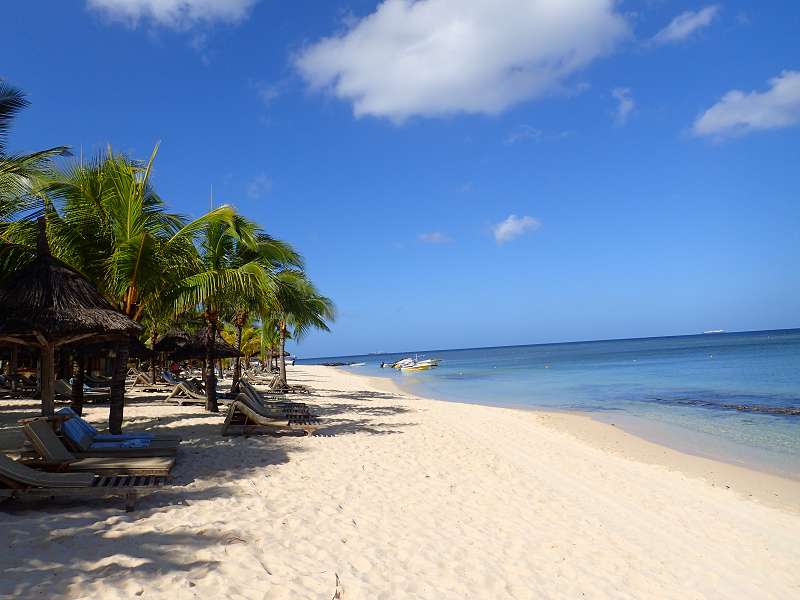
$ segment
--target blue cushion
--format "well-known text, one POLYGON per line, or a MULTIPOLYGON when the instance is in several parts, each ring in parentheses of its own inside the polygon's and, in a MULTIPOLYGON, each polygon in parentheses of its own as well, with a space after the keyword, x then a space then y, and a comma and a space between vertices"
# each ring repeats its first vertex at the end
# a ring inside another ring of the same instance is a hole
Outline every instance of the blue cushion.
POLYGON ((150 446, 150 440, 146 439, 130 439, 130 440, 99 442, 95 442, 91 444, 90 449, 119 448, 146 448, 150 446))

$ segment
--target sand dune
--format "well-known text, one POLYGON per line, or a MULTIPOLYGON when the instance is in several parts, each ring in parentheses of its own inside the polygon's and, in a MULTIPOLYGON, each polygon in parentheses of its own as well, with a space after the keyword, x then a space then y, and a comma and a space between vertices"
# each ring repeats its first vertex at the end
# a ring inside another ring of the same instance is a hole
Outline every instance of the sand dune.
MULTIPOLYGON (((176 473, 188 485, 140 501, 136 513, 124 514, 116 501, 1 504, 0 596, 27 598, 208 598, 331 599, 338 587, 342 599, 661 598, 787 598, 800 596, 800 505, 796 481, 740 477, 730 489, 695 469, 647 459, 647 446, 618 431, 614 442, 590 443, 593 433, 565 422, 568 417, 427 400, 407 395, 383 383, 324 367, 294 367, 291 376, 317 390, 311 399, 328 424, 317 437, 220 438, 221 416, 205 414, 200 408, 156 404, 138 397, 125 411, 131 428, 172 428, 185 438, 176 473), (763 494, 748 498, 747 485, 774 487, 782 497, 768 505, 763 494)), ((90 408, 89 418, 102 423, 107 407, 90 408)), ((729 467, 710 461, 718 478, 727 479, 729 467)), ((11 416, 24 417, 26 408, 20 404, 11 416)))

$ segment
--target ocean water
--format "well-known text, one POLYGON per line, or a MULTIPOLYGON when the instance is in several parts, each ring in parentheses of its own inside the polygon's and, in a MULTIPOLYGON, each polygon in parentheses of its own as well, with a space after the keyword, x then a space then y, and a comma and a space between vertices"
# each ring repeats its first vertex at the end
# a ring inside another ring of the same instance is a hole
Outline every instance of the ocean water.
POLYGON ((355 372, 392 378, 411 393, 440 399, 483 404, 585 412, 598 419, 614 423, 638 435, 684 451, 800 478, 800 330, 785 330, 487 348, 416 352, 421 356, 441 358, 440 368, 418 373, 406 373, 378 367, 382 361, 392 362, 415 352, 302 360, 297 363, 364 362, 363 366, 347 367, 355 372))

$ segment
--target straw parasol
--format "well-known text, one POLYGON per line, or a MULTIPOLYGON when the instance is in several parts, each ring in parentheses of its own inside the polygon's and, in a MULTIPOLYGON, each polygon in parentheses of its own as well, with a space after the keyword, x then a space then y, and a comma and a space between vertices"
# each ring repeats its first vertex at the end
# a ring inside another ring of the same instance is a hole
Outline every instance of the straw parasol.
MULTIPOLYGON (((206 355, 207 332, 203 329, 200 333, 191 335, 181 331, 170 331, 157 342, 154 348, 154 352, 164 352, 171 358, 177 360, 204 359, 206 355)), ((220 337, 216 337, 214 348, 215 358, 233 358, 241 355, 238 351, 220 337)))
POLYGON ((43 414, 52 414, 54 410, 54 351, 56 347, 70 344, 106 341, 116 341, 127 343, 129 335, 140 334, 142 327, 112 306, 84 276, 51 255, 47 243, 45 218, 39 218, 38 256, 32 263, 9 278, 0 288, 0 342, 39 347, 41 354, 41 390, 43 414))

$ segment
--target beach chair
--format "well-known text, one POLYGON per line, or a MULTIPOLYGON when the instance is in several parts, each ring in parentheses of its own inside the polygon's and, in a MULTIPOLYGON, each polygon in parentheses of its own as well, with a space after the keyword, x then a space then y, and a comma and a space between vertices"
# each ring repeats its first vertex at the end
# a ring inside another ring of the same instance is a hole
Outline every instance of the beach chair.
POLYGON ((171 487, 172 481, 168 476, 148 476, 126 475, 103 476, 92 473, 57 473, 45 472, 33 469, 0 454, 0 496, 7 498, 48 497, 65 495, 96 498, 111 497, 125 497, 126 512, 134 509, 137 498, 152 492, 171 487))
POLYGON ((188 403, 200 403, 205 404, 207 400, 205 392, 190 381, 183 381, 177 383, 166 399, 176 398, 181 406, 182 405, 188 403))
POLYGON ((240 393, 244 393, 254 401, 268 409, 272 408, 285 410, 288 414, 296 413, 299 414, 309 414, 309 409, 305 403, 273 400, 265 397, 247 380, 240 380, 240 393))
POLYGON ((180 441, 173 439, 155 439, 151 437, 129 437, 124 439, 96 441, 85 425, 89 424, 80 419, 68 416, 65 420, 61 421, 61 432, 64 440, 69 449, 76 457, 81 458, 96 456, 121 457, 171 456, 177 453, 180 441))
POLYGON ((176 385, 182 382, 178 379, 170 372, 168 371, 164 371, 160 374, 163 381, 171 385, 176 385))
POLYGON ((176 434, 169 433, 137 432, 127 431, 121 434, 105 434, 101 433, 87 421, 79 416, 71 407, 64 407, 55 412, 56 416, 61 417, 68 418, 78 424, 91 437, 93 442, 104 442, 121 441, 135 439, 146 439, 182 441, 182 437, 176 434))
POLYGON ((245 394, 239 394, 234 401, 230 404, 222 430, 222 435, 244 435, 261 433, 276 434, 288 431, 302 430, 307 435, 312 435, 320 425, 319 419, 310 415, 286 415, 278 411, 269 410, 251 399, 245 394))
MULTIPOLYGON (((95 391, 84 386, 83 397, 85 401, 106 401, 110 399, 110 391, 95 391)), ((57 396, 68 399, 72 397, 72 388, 70 383, 62 379, 63 380, 56 380, 54 389, 57 396)))
POLYGON ((152 386, 154 383, 150 374, 141 372, 137 372, 128 386, 128 389, 131 390, 138 385, 152 386))
POLYGON ((95 377, 85 372, 84 377, 84 382, 89 386, 95 388, 101 388, 99 389, 109 388, 111 384, 111 380, 107 378, 103 378, 95 377))
POLYGON ((175 456, 128 457, 120 456, 95 456, 79 458, 70 452, 56 434, 47 418, 38 418, 27 421, 23 426, 23 432, 37 453, 38 458, 29 462, 30 466, 40 467, 46 470, 78 472, 87 472, 99 474, 168 475, 175 463, 175 456))

